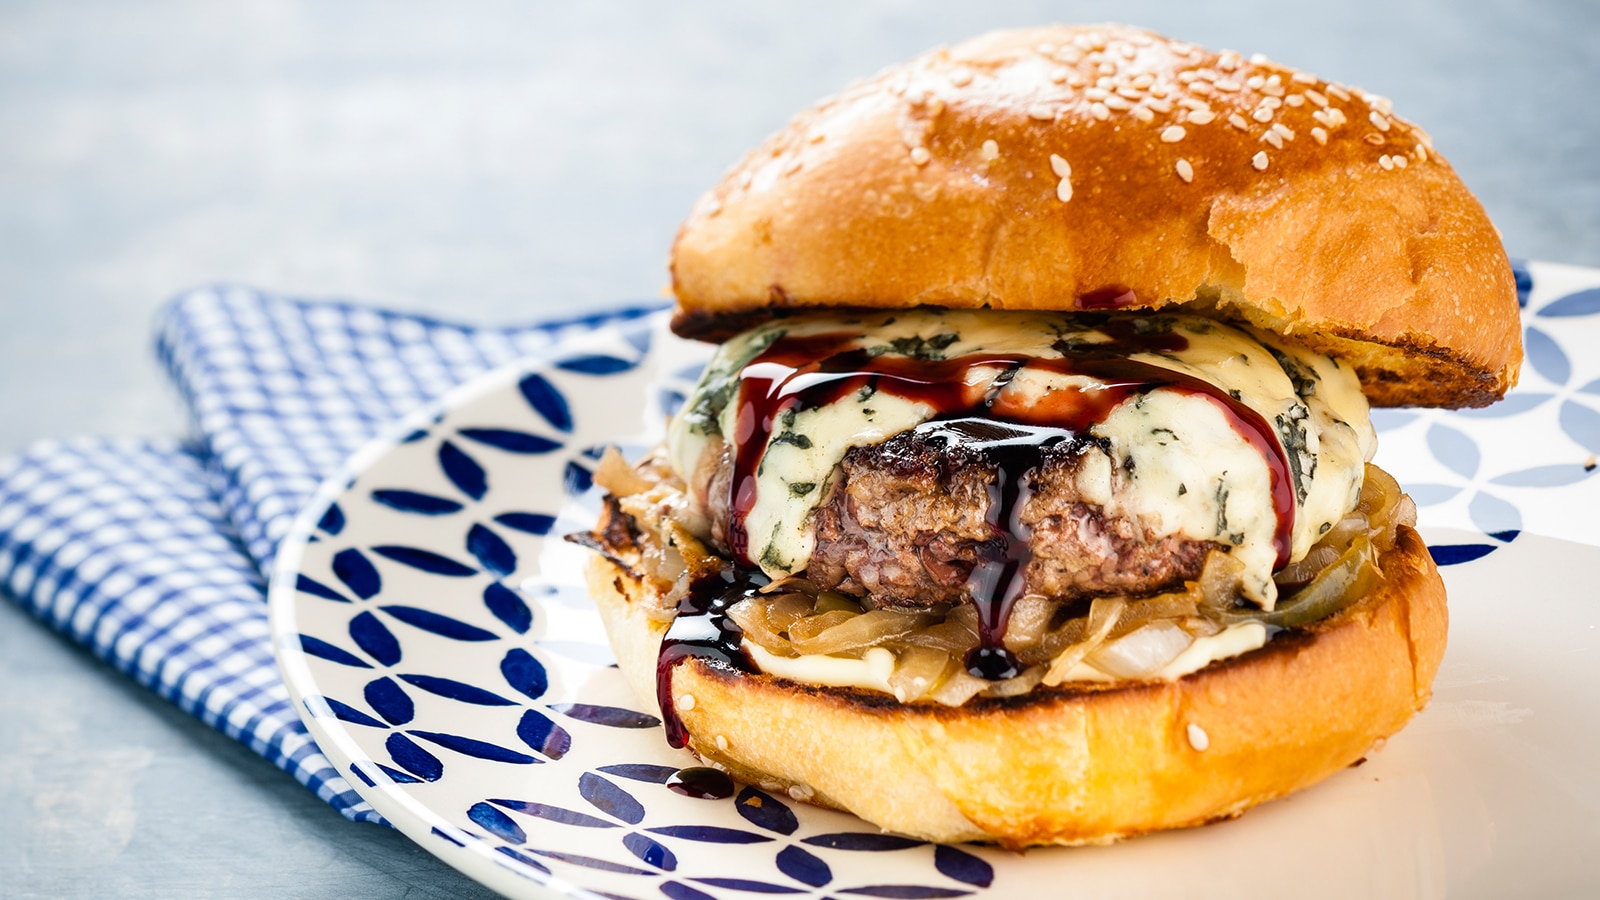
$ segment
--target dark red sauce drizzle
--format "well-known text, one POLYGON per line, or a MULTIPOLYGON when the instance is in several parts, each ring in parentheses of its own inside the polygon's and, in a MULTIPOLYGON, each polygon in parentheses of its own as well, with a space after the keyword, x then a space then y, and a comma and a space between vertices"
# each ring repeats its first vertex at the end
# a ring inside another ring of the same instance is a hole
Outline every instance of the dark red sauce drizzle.
POLYGON ((681 768, 667 779, 665 786, 673 792, 698 799, 724 799, 733 795, 735 788, 732 778, 726 773, 718 769, 703 766, 681 768))
POLYGON ((1120 286, 1109 286, 1078 295, 1075 299, 1077 309, 1093 311, 1125 308, 1138 302, 1135 293, 1130 289, 1120 286))
POLYGON ((671 691, 671 672, 674 666, 684 659, 692 657, 703 659, 733 670, 752 673, 757 671, 741 647, 742 632, 726 612, 732 605, 753 594, 770 581, 761 571, 730 568, 694 584, 680 603, 678 613, 663 638, 656 670, 657 697, 668 742, 672 747, 684 747, 688 737, 671 691))
MULTIPOLYGON (((750 557, 745 519, 757 500, 757 474, 775 426, 786 413, 822 407, 858 392, 884 392, 931 406, 940 413, 919 429, 980 446, 997 465, 998 477, 991 489, 988 519, 997 536, 968 580, 969 590, 979 612, 980 645, 966 660, 969 673, 992 681, 1017 675, 1021 668, 1002 643, 1012 604, 1020 596, 1030 555, 1028 530, 1019 517, 1029 495, 1027 475, 1039 465, 1047 447, 1082 436, 1126 398, 1160 388, 1202 397, 1215 404, 1268 464, 1277 525, 1274 536, 1277 568, 1287 564, 1295 512, 1294 490, 1287 458, 1272 426, 1257 412, 1214 385, 1186 374, 1126 358, 1130 353, 1173 353, 1187 348, 1187 338, 1169 331, 1141 331, 1134 320, 1109 318, 1093 326, 1111 340, 1096 344, 1058 344, 1062 358, 1038 358, 1018 354, 982 353, 949 359, 926 360, 849 348, 859 335, 844 333, 779 338, 744 369, 738 394, 731 484, 729 538, 737 568, 690 592, 664 641, 657 669, 658 695, 671 744, 682 747, 687 737, 670 695, 670 668, 687 656, 705 657, 746 672, 755 670, 740 648, 740 632, 725 610, 767 581, 750 557), (1097 390, 1056 390, 1026 407, 1008 401, 1001 389, 1023 367, 1089 377, 1103 383, 1097 390), (975 367, 996 367, 1004 373, 984 392, 965 386, 965 375, 975 367)), ((1081 306, 1103 308, 1128 302, 1120 289, 1116 296, 1079 298, 1081 306)))

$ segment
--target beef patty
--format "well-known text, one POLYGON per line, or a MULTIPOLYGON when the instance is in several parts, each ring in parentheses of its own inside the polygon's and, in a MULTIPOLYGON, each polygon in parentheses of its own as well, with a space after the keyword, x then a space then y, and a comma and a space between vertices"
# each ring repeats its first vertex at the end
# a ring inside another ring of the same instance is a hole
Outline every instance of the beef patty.
MULTIPOLYGON (((988 515, 997 495, 999 465, 993 451, 930 423, 878 444, 849 450, 812 519, 816 542, 805 576, 822 587, 869 598, 875 605, 912 608, 969 601, 968 579, 978 562, 1004 552, 1003 523, 991 524, 988 515)), ((1111 460, 1093 460, 1108 455, 1107 447, 1091 437, 1068 437, 1041 450, 1042 462, 1025 477, 1019 519, 1031 532, 1031 556, 1025 568, 1025 591, 1064 600, 1107 595, 1149 595, 1197 577, 1213 543, 1154 534, 1136 517, 1108 515, 1103 507, 1081 497, 1077 476, 1085 464, 1111 465, 1113 491, 1124 476, 1111 460)), ((723 453, 723 463, 701 473, 710 498, 714 538, 726 544, 728 464, 723 453)))

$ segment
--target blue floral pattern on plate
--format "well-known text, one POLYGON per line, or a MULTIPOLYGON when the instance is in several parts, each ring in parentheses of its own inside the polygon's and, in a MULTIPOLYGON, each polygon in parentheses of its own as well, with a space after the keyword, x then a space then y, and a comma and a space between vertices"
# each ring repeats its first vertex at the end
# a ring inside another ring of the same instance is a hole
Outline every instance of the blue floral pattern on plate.
MULTIPOLYGON (((655 717, 624 686, 580 579, 584 552, 558 538, 591 522, 596 506, 591 475, 604 445, 644 448, 660 438, 661 424, 682 402, 703 360, 705 348, 666 338, 660 318, 593 334, 547 364, 505 368, 461 388, 361 452, 319 491, 283 544, 270 598, 280 666, 321 748, 385 817, 448 862, 506 894, 692 898, 754 896, 933 898, 981 894, 1008 869, 1050 874, 1052 856, 1029 854, 1030 866, 991 848, 937 846, 880 833, 855 818, 795 802, 775 785, 746 785, 725 801, 696 800, 671 792, 665 781, 692 756, 667 748, 655 717)), ((1531 376, 1504 404, 1480 412, 1384 411, 1377 416, 1387 465, 1417 497, 1425 524, 1475 530, 1482 539, 1434 547, 1441 563, 1461 563, 1492 552, 1547 516, 1552 494, 1589 480, 1600 445, 1600 371, 1571 350, 1575 323, 1600 329, 1600 294, 1594 272, 1541 267, 1533 280, 1521 269, 1531 376), (1509 424, 1546 416, 1566 441, 1508 447, 1509 424)))

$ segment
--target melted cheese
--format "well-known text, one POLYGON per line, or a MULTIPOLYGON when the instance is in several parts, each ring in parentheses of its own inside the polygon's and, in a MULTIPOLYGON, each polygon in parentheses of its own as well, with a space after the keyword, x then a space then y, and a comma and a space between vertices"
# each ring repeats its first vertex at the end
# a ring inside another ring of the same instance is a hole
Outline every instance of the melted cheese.
MULTIPOLYGON (((1127 398, 1088 431, 1108 448, 1102 462, 1092 453, 1078 475, 1080 495, 1107 508, 1108 514, 1137 516, 1156 537, 1168 535, 1223 544, 1246 566, 1244 592, 1267 609, 1277 598, 1273 581, 1275 517, 1269 463, 1234 427, 1216 403, 1183 391, 1159 388, 1127 398)), ((1268 342, 1237 328, 1199 317, 1153 316, 1135 321, 1143 328, 1182 335, 1188 348, 1174 352, 1131 352, 1127 358, 1204 380, 1248 405, 1276 430, 1294 471, 1296 514, 1290 538, 1290 561, 1301 558, 1324 530, 1354 506, 1375 441, 1365 400, 1353 370, 1321 354, 1268 342)), ((853 346, 913 358, 952 358, 987 352, 1059 359, 1070 344, 1105 344, 1112 337, 1066 314, 921 310, 852 318, 827 316, 783 320, 746 332, 723 345, 669 432, 669 453, 677 472, 688 480, 712 436, 736 436, 738 373, 779 337, 854 331, 860 335, 853 346)), ((824 496, 826 483, 849 448, 882 442, 939 414, 929 405, 879 393, 867 397, 849 396, 827 406, 800 411, 773 436, 803 434, 807 441, 772 441, 757 472, 757 498, 746 519, 750 557, 775 578, 805 570, 814 547, 809 515, 824 496)), ((1024 368, 1003 388, 993 367, 974 369, 968 374, 1025 401, 1067 387, 1093 390, 1100 383, 1089 377, 1024 368)))

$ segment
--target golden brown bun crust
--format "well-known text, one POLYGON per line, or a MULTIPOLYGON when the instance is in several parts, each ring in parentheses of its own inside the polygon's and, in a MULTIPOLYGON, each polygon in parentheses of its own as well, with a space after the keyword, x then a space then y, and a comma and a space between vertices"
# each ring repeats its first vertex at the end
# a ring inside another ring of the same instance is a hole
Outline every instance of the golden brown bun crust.
POLYGON ((1485 405, 1514 384, 1522 354, 1514 280, 1500 241, 1483 210, 1421 130, 1387 113, 1387 103, 1272 63, 1250 63, 1121 26, 1053 27, 990 34, 898 65, 807 111, 741 161, 695 207, 674 245, 675 330, 686 336, 720 339, 770 316, 817 306, 903 307, 920 304, 1011 309, 1073 309, 1078 297, 1111 288, 1133 290, 1139 309, 1187 302, 1288 335, 1355 363, 1374 404, 1485 405), (1070 166, 1070 198, 1061 200, 1052 154, 1070 166))
MULTIPOLYGON (((1379 560, 1385 576, 1371 596, 1307 632, 1284 632, 1259 650, 1208 667, 1176 682, 1038 690, 1022 698, 973 702, 959 708, 900 704, 885 695, 863 690, 809 687, 766 675, 735 673, 694 659, 673 669, 673 695, 694 697, 693 708, 681 713, 693 750, 745 780, 775 788, 802 785, 816 793, 812 801, 850 810, 890 831, 938 841, 991 840, 1007 845, 1102 843, 1149 831, 1202 824, 1311 785, 1362 758, 1376 742, 1398 731, 1428 700, 1445 644, 1447 617, 1442 581, 1419 535, 1402 526, 1398 545, 1379 560), (1189 725, 1202 729, 1210 745, 1202 752, 1190 741, 1189 725)), ((590 581, 624 673, 646 702, 654 701, 655 650, 666 627, 643 616, 645 584, 597 556, 590 581)))

